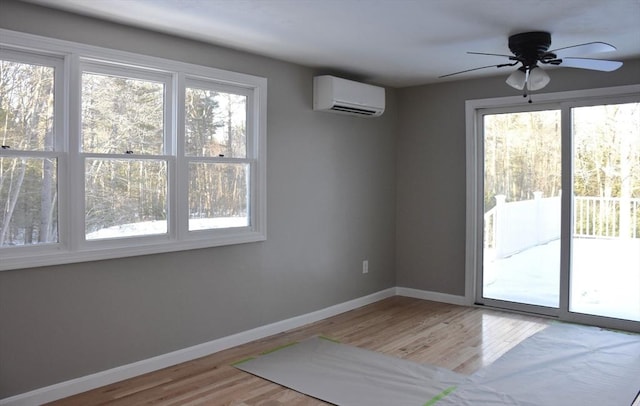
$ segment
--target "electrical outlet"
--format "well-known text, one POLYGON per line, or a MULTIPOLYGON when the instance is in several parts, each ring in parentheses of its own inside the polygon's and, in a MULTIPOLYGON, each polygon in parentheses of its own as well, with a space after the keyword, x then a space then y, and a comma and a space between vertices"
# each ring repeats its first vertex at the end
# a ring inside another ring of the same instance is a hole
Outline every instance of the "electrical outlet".
POLYGON ((362 272, 363 274, 367 274, 368 272, 368 260, 363 260, 362 267, 362 272))

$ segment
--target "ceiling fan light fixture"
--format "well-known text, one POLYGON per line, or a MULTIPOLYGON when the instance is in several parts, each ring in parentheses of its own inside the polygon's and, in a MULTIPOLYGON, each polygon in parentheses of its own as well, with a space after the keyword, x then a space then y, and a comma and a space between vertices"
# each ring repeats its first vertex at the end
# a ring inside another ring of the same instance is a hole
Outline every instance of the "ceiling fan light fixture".
POLYGON ((537 66, 533 66, 535 67, 530 68, 528 78, 527 85, 527 89, 531 91, 539 90, 543 88, 550 82, 550 78, 548 74, 544 70, 537 66))
POLYGON ((507 78, 506 83, 510 86, 518 90, 523 90, 525 85, 527 81, 527 75, 526 70, 523 66, 515 71, 507 78))

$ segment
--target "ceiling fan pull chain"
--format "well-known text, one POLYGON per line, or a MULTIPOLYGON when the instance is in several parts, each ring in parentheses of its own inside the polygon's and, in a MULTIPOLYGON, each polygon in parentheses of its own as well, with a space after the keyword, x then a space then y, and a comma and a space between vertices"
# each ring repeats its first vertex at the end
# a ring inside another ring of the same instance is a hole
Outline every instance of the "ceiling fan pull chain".
POLYGON ((531 95, 532 94, 528 93, 527 94, 526 87, 523 94, 523 98, 527 98, 528 96, 528 103, 532 103, 531 95))

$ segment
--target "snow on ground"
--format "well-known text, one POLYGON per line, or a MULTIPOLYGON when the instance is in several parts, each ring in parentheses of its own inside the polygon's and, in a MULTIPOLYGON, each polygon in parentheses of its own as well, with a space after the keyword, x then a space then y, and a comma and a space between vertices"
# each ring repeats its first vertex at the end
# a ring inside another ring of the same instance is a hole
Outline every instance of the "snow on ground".
MULTIPOLYGON (((570 294, 570 311, 640 321, 640 239, 599 239, 576 238, 573 242, 572 272, 570 294)), ((531 248, 506 258, 485 261, 486 282, 483 291, 483 297, 553 307, 559 307, 560 239, 551 242, 531 248)))
MULTIPOLYGON (((90 240, 138 236, 157 235, 166 234, 168 231, 166 221, 146 221, 148 222, 130 223, 106 228, 87 234, 85 239, 90 240)), ((245 217, 222 217, 218 218, 189 219, 189 231, 194 231, 214 229, 238 227, 244 227, 248 226, 248 219, 245 217)))

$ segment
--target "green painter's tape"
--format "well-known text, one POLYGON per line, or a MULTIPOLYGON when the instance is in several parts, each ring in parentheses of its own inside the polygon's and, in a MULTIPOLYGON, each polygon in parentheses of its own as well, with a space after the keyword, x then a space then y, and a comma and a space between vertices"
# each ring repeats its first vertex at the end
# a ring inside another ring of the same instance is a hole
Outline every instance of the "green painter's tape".
POLYGON ((448 395, 452 392, 457 389, 457 386, 451 386, 440 393, 423 405, 424 406, 431 406, 448 395))
POLYGON ((242 359, 231 364, 231 366, 235 366, 251 360, 256 359, 253 357, 249 357, 242 359))
POLYGON ((319 335, 318 338, 321 339, 336 343, 340 343, 340 341, 339 340, 328 337, 327 336, 319 335))
POLYGON ((297 344, 297 342, 293 342, 268 350, 263 352, 259 355, 266 355, 277 351, 283 349, 297 344))
MULTIPOLYGON (((296 342, 292 342, 263 352, 259 355, 266 355, 275 352, 284 348, 292 346, 298 343, 296 342)), ((249 357, 242 359, 231 364, 231 366, 235 366, 251 360, 255 359, 255 357, 249 357)))

